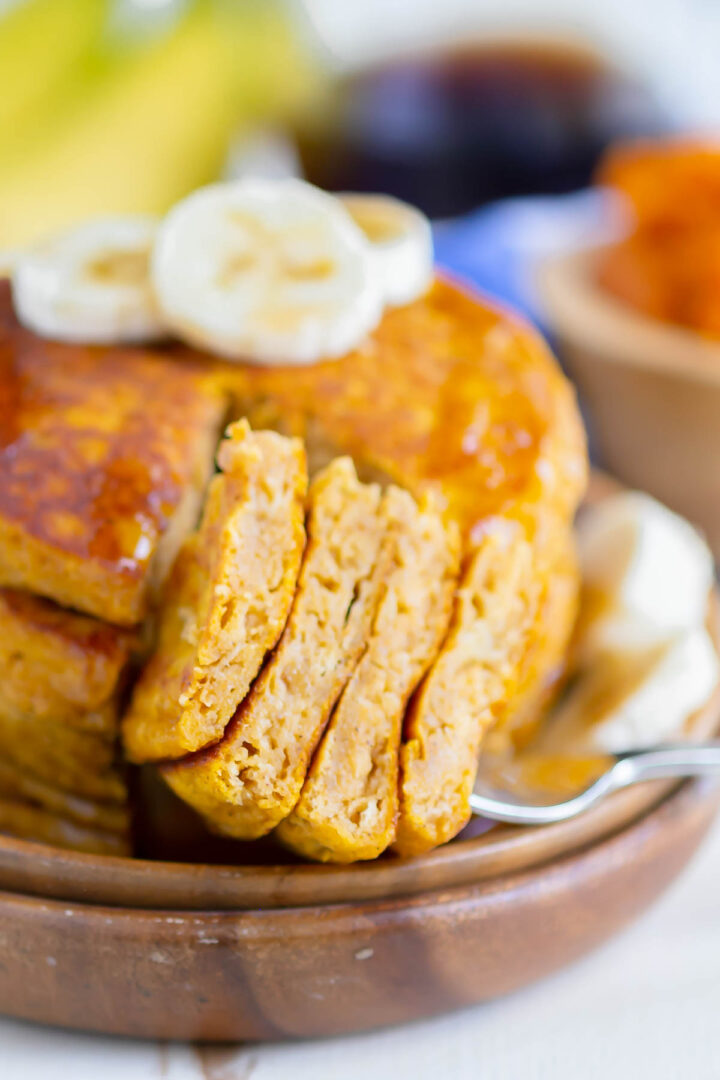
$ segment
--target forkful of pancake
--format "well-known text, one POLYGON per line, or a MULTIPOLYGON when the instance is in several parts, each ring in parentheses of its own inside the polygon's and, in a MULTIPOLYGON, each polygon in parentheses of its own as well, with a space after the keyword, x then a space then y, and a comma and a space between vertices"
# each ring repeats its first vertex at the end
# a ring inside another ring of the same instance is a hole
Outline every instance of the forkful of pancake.
MULTIPOLYGON (((125 757, 133 763, 149 763, 214 832, 245 841, 269 834, 303 856, 332 863, 422 853, 457 836, 469 819, 478 761, 488 745, 527 743, 539 726, 565 672, 581 586, 572 524, 588 472, 584 435, 573 393, 542 341, 530 328, 443 278, 434 278, 429 225, 414 209, 381 197, 333 197, 298 181, 243 181, 204 189, 181 203, 160 223, 127 219, 92 223, 20 257, 12 278, 13 304, 24 331, 5 320, 6 356, 54 407, 20 411, 0 464, 12 482, 0 496, 0 585, 37 591, 69 641, 106 631, 123 660, 109 694, 107 749, 120 724, 125 757), (39 474, 34 499, 72 521, 49 532, 47 515, 22 510, 34 470, 39 474), (73 499, 39 484, 53 459, 71 483, 73 499), (168 406, 170 420, 150 419, 143 393, 168 406), (216 475, 207 479, 222 414, 231 419, 219 444, 216 475), (128 664, 130 634, 142 663, 128 664), (106 406, 118 415, 97 420, 106 406)), ((37 792, 73 754, 64 741, 42 773, 13 743, 18 767, 47 811, 59 802, 53 787, 37 792)), ((82 779, 93 775, 95 746, 82 741, 82 779)), ((53 722, 71 711, 64 692, 52 702, 53 722)), ((77 794, 74 771, 63 786, 62 807, 77 794)), ((42 703, 19 702, 43 724, 42 703)), ((717 674, 704 653, 706 683, 717 674)))

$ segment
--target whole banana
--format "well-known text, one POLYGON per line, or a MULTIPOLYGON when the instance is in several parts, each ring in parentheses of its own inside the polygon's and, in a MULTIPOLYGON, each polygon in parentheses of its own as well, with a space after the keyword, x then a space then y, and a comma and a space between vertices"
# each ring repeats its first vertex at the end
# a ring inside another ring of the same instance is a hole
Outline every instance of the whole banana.
MULTIPOLYGON (((276 118, 298 103, 317 82, 314 65, 300 45, 281 8, 269 0, 228 3, 198 0, 168 34, 103 55, 95 64, 73 64, 65 94, 57 93, 55 101, 45 101, 43 115, 26 124, 23 142, 4 155, 0 140, 0 250, 22 247, 65 226, 89 217, 111 214, 158 214, 198 185, 213 179, 220 172, 230 139, 239 126, 270 115, 276 118)), ((69 0, 77 6, 84 0, 69 0)))

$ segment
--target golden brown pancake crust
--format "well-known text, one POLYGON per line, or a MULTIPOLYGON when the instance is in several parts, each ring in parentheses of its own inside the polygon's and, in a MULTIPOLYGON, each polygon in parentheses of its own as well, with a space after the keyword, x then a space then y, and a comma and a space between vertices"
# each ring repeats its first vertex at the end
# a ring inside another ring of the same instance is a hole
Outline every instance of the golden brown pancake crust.
POLYGON ((0 282, 0 584, 22 587, 114 623, 134 624, 144 616, 156 562, 163 560, 162 544, 179 516, 191 519, 210 470, 218 431, 225 408, 222 398, 210 387, 205 369, 197 364, 181 365, 168 356, 139 349, 71 346, 43 340, 21 327, 13 315, 8 282, 0 282))
POLYGON ((518 516, 532 533, 536 510, 550 508, 569 521, 586 484, 585 438, 573 391, 539 336, 527 325, 445 280, 437 280, 427 295, 407 306, 387 311, 378 327, 361 347, 340 360, 300 368, 218 365, 219 378, 255 427, 272 427, 307 438, 311 468, 339 454, 351 454, 362 477, 389 479, 417 494, 430 488, 441 495, 467 532, 479 532, 490 515, 518 516))
POLYGON ((128 632, 104 624, 93 618, 64 610, 52 602, 17 590, 0 589, 0 684, 2 695, 17 708, 35 715, 66 719, 69 724, 89 730, 103 730, 114 734, 117 729, 117 705, 115 698, 125 673, 134 640, 128 632))
POLYGON ((141 761, 178 758, 218 741, 259 671, 267 652, 275 646, 285 625, 295 591, 305 539, 304 516, 307 481, 305 453, 300 441, 269 432, 251 432, 245 420, 231 426, 217 456, 222 471, 211 483, 201 528, 184 543, 169 581, 156 650, 139 679, 123 725, 124 742, 131 760, 141 761))

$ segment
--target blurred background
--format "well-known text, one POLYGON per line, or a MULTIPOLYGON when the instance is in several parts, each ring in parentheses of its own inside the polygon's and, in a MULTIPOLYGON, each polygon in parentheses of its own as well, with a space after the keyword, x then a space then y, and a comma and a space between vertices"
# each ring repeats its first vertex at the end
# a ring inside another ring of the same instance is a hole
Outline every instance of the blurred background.
POLYGON ((15 251, 82 218, 123 213, 161 214, 189 190, 223 176, 298 174, 330 190, 383 191, 415 203, 433 219, 437 263, 523 311, 548 334, 579 389, 597 458, 627 482, 645 487, 705 526, 720 556, 720 479, 710 480, 706 461, 720 459, 720 361, 704 357, 708 338, 720 338, 720 111, 720 2, 714 0, 303 0, 0 0, 0 270, 10 267, 15 251), (542 303, 540 267, 594 246, 609 251, 596 265, 565 277, 558 303, 542 303), (659 139, 636 158, 621 151, 618 165, 597 170, 608 148, 640 136, 659 139), (662 375, 636 371, 661 354, 669 356, 662 375), (665 141, 679 133, 696 139, 690 147, 665 141))
POLYGON ((720 114, 720 6, 713 0, 449 0, 364 0, 360 5, 327 0, 0 0, 0 70, 4 74, 0 107, 0 248, 12 249, 80 217, 110 212, 160 212, 188 190, 228 171, 301 171, 325 187, 384 190, 415 201, 436 218, 449 218, 504 196, 564 192, 586 186, 602 148, 620 136, 715 124, 720 114))

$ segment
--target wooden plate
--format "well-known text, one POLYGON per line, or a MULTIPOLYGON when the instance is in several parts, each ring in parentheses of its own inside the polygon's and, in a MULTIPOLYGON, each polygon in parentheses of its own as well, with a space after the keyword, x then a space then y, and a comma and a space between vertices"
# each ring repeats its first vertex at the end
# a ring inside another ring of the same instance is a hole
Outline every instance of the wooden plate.
MULTIPOLYGON (((544 864, 607 838, 653 808, 677 786, 674 781, 653 781, 618 793, 575 820, 539 828, 496 826, 488 831, 485 823, 472 822, 458 839, 421 857, 406 860, 388 856, 371 862, 345 866, 324 866, 298 862, 273 864, 264 852, 265 865, 258 865, 253 846, 226 841, 221 849, 238 861, 232 865, 214 865, 207 862, 173 862, 81 854, 0 835, 0 889, 61 900, 141 909, 232 910, 270 909, 417 896, 429 890, 450 888, 482 882, 544 864)), ((706 705, 689 721, 689 736, 696 740, 711 737, 720 727, 720 685, 706 705)), ((720 652, 720 625, 717 596, 710 606, 709 628, 720 652)), ((163 813, 167 817, 188 812, 178 801, 163 813)), ((181 830, 193 826, 189 816, 178 823, 181 830)), ((206 834, 200 835, 198 847, 214 841, 206 834)))
MULTIPOLYGON (((387 858, 347 867, 288 864, 216 865, 83 855, 0 836, 0 1012, 45 1023, 118 1034, 168 1039, 237 1040, 338 1034, 407 1021, 498 996, 553 971, 591 949, 642 911, 680 872, 711 823, 720 802, 719 789, 708 781, 683 784, 657 781, 617 794, 578 820, 536 829, 471 825, 459 839, 417 860, 387 858)), ((692 738, 705 738, 719 729, 720 688, 690 724, 692 738)), ((720 647, 716 616, 710 619, 716 647, 720 647)), ((242 859, 243 845, 229 847, 242 859)))
POLYGON ((601 841, 540 867, 403 898, 259 910, 199 912, 111 907, 0 893, 0 1010, 13 1016, 68 1027, 168 1039, 231 1040, 333 1035, 413 1020, 502 995, 569 963, 624 926, 654 900, 682 869, 711 823, 718 806, 718 789, 706 780, 684 784, 632 824, 601 841))
MULTIPOLYGON (((498 996, 548 974, 596 946, 641 912, 680 872, 710 825, 720 803, 719 788, 706 780, 677 785, 655 782, 618 794, 580 820, 539 829, 499 827, 478 837, 462 838, 417 860, 386 859, 350 867, 303 865, 233 866, 169 863, 79 855, 7 838, 0 839, 0 911, 0 1012, 45 1023, 140 1037, 231 1041, 345 1033, 417 1019, 498 996)), ((699 738, 717 729, 720 693, 716 694, 692 725, 699 738)))

